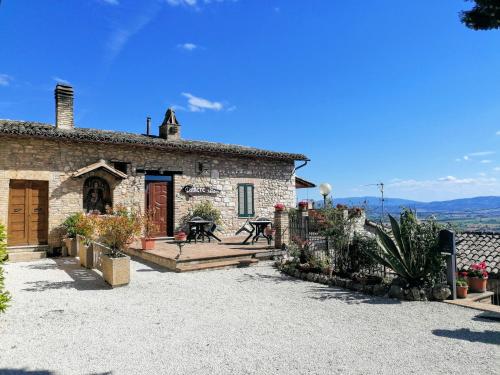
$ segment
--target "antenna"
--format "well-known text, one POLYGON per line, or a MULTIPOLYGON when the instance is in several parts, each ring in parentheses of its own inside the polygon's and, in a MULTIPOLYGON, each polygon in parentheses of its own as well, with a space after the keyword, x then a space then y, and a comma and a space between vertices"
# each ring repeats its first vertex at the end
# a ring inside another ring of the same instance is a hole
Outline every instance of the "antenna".
POLYGON ((378 187, 381 194, 381 214, 380 221, 382 224, 385 213, 384 207, 385 203, 384 192, 384 188, 385 184, 382 182, 381 182, 374 184, 368 184, 363 186, 376 186, 378 187))

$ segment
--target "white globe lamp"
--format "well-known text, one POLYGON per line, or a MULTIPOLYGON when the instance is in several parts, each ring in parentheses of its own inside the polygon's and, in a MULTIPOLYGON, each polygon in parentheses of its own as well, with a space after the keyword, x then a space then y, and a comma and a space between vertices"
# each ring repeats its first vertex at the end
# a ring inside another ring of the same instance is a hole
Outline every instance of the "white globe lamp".
POLYGON ((324 208, 326 208, 327 196, 331 193, 332 189, 331 185, 328 183, 321 183, 319 187, 320 194, 323 196, 324 202, 324 208))

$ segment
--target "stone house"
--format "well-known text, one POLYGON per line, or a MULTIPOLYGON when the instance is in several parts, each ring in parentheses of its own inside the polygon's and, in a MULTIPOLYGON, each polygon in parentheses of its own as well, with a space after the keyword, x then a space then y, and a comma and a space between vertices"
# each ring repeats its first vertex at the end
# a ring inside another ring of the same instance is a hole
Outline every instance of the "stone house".
POLYGON ((209 142, 186 140, 181 137, 181 127, 172 109, 168 110, 157 136, 151 134, 149 117, 146 134, 137 134, 75 127, 73 120, 73 87, 58 84, 55 89, 56 117, 55 125, 26 121, 0 120, 0 221, 7 225, 9 246, 40 246, 61 247, 61 223, 71 214, 78 212, 101 211, 118 204, 139 209, 154 209, 158 230, 156 237, 170 237, 183 218, 196 203, 209 199, 222 213, 222 235, 231 235, 251 217, 272 217, 274 203, 283 203, 290 208, 296 205, 295 171, 307 163, 309 159, 304 155, 264 150, 248 147, 209 142))

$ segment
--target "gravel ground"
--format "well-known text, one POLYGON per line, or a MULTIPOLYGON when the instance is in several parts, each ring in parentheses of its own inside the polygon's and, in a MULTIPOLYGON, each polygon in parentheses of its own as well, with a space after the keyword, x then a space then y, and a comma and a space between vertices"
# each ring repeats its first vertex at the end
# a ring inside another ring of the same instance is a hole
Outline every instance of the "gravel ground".
POLYGON ((78 267, 72 258, 49 260, 5 265, 7 287, 14 296, 11 307, 0 319, 0 374, 10 374, 312 374, 455 374, 463 371, 484 374, 500 374, 500 322, 483 318, 480 312, 441 303, 400 302, 394 300, 365 296, 340 289, 292 279, 275 271, 269 263, 250 268, 179 274, 171 273, 144 263, 132 262, 132 280, 129 286, 115 289, 108 288, 96 273, 78 267))

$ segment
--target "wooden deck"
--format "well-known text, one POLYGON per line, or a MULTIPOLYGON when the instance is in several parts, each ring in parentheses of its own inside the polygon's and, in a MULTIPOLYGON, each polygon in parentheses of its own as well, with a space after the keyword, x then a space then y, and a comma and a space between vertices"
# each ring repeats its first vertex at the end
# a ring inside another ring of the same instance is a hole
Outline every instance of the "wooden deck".
POLYGON ((257 263, 259 259, 269 259, 282 253, 280 250, 274 249, 274 244, 268 245, 266 241, 262 240, 255 244, 242 245, 245 236, 239 236, 223 239, 220 243, 216 241, 209 242, 187 243, 182 247, 182 253, 179 252, 179 247, 169 239, 163 240, 157 240, 155 250, 143 251, 140 242, 133 243, 126 252, 130 255, 140 258, 164 267, 176 272, 181 272, 229 267, 237 267, 246 266, 257 263))

